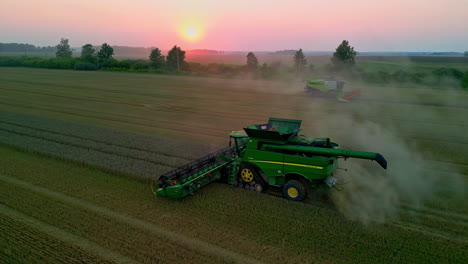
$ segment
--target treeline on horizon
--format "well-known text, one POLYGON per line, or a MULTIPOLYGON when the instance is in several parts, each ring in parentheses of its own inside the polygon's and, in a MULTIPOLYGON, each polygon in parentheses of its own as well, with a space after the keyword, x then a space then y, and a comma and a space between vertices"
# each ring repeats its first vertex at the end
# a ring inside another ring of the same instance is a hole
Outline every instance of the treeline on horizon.
MULTIPOLYGON (((0 67, 25 67, 57 69, 116 71, 190 75, 209 76, 232 78, 258 78, 272 80, 288 80, 300 78, 304 79, 314 76, 339 76, 343 78, 378 84, 390 83, 395 84, 417 84, 427 86, 434 86, 447 85, 468 88, 468 73, 454 68, 436 68, 428 72, 398 70, 391 72, 386 70, 370 71, 356 65, 355 57, 357 53, 352 46, 345 40, 338 46, 332 56, 329 64, 321 67, 308 63, 302 50, 285 50, 280 53, 291 55, 292 66, 286 65, 280 61, 260 64, 254 53, 250 52, 246 54, 246 65, 239 65, 212 63, 206 64, 185 61, 186 52, 176 45, 164 56, 159 48, 151 48, 149 59, 128 59, 118 60, 113 57, 115 49, 106 43, 102 44, 98 51, 96 46, 87 44, 82 47, 80 57, 72 57, 72 50, 68 43, 68 39, 62 39, 56 47, 36 47, 29 44, 7 45, 15 51, 54 51, 57 58, 43 58, 32 56, 6 56, 0 57, 0 67)), ((198 50, 202 53, 207 51, 216 52, 208 50, 198 50)), ((5 47, 5 44, 0 43, 1 48, 5 47)))

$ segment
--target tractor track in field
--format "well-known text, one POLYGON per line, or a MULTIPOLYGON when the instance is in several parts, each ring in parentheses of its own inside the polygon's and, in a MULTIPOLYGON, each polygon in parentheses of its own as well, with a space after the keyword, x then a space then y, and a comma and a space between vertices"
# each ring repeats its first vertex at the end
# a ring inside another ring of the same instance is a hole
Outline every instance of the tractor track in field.
POLYGON ((138 262, 110 249, 102 247, 95 243, 82 237, 77 236, 67 231, 27 215, 21 212, 0 203, 0 214, 13 218, 16 221, 26 225, 38 231, 49 235, 59 240, 76 246, 94 255, 115 263, 138 263, 138 262))
POLYGON ((403 100, 395 100, 387 99, 367 98, 359 98, 354 100, 356 101, 377 102, 381 103, 402 104, 416 105, 429 106, 446 107, 459 108, 468 109, 468 105, 460 104, 449 104, 430 102, 411 101, 403 100))
MULTIPOLYGON (((468 215, 466 215, 455 213, 447 213, 440 210, 427 208, 423 209, 418 209, 405 205, 400 205, 400 213, 405 214, 410 214, 417 217, 428 217, 426 216, 434 217, 443 224, 445 222, 449 222, 468 227, 468 215)), ((388 225, 429 235, 459 242, 468 243, 468 235, 458 235, 451 232, 446 232, 411 222, 406 222, 398 220, 388 220, 385 222, 375 222, 378 224, 388 225)), ((307 199, 301 202, 313 207, 327 210, 332 213, 345 217, 336 207, 331 204, 327 204, 324 202, 320 202, 307 199)), ((269 187, 265 193, 265 194, 277 197, 284 198, 281 189, 276 187, 269 187)))
POLYGON ((260 263, 260 262, 251 258, 218 246, 193 238, 187 237, 183 235, 158 226, 154 224, 110 209, 93 203, 88 201, 73 197, 60 192, 54 191, 10 176, 0 175, 0 180, 8 184, 11 184, 27 190, 65 203, 94 213, 108 217, 122 223, 127 224, 137 229, 146 231, 157 236, 163 237, 174 243, 175 243, 196 251, 223 258, 227 261, 231 261, 239 263, 260 263))
MULTIPOLYGON (((127 124, 133 124, 141 126, 163 130, 170 132, 175 132, 173 131, 184 133, 201 135, 202 136, 207 136, 220 138, 227 139, 219 135, 212 134, 203 132, 198 132, 191 128, 185 129, 180 129, 180 127, 186 127, 186 125, 180 124, 178 127, 174 125, 165 124, 162 126, 158 126, 150 124, 155 121, 136 117, 114 114, 109 114, 100 112, 85 110, 80 110, 72 108, 68 108, 72 111, 87 112, 100 115, 108 115, 112 117, 99 117, 90 115, 80 114, 74 112, 60 111, 49 109, 48 108, 56 109, 56 107, 45 105, 41 105, 44 107, 37 107, 38 104, 35 106, 19 104, 15 104, 0 102, 0 104, 7 105, 15 107, 26 108, 36 110, 41 110, 60 114, 64 114, 81 117, 97 119, 98 120, 103 120, 117 122, 127 124), (138 123, 134 121, 124 121, 120 119, 114 117, 118 116, 132 120, 139 119, 147 122, 144 123, 138 123), (171 126, 176 128, 168 128, 171 126), (43 106, 48 107, 47 109, 43 106)), ((223 130, 224 134, 227 132, 223 130)), ((218 130, 216 129, 209 129, 212 130, 218 130)), ((204 129, 199 131, 205 131, 204 129)))
POLYGON ((121 157, 153 163, 166 166, 173 167, 171 168, 176 168, 176 166, 166 163, 160 162, 160 161, 137 157, 135 156, 122 154, 110 151, 108 151, 93 147, 80 145, 81 144, 76 144, 53 139, 36 136, 27 133, 23 133, 12 130, 1 128, 0 127, 0 131, 3 131, 9 133, 27 137, 55 143, 67 146, 71 146, 73 147, 91 150, 102 153, 121 157))
POLYGON ((84 100, 93 102, 113 104, 126 105, 134 107, 148 107, 149 102, 153 105, 160 106, 162 107, 158 107, 158 111, 167 112, 186 112, 192 108, 179 105, 175 105, 152 102, 147 101, 146 103, 140 102, 134 103, 130 103, 119 98, 114 99, 116 100, 103 99, 99 99, 95 97, 84 96, 78 97, 67 96, 34 91, 27 91, 16 89, 4 88, 0 89, 5 90, 16 92, 42 95, 52 97, 62 98, 64 99, 81 101, 84 100))
POLYGON ((448 212, 440 209, 425 207, 418 208, 407 204, 401 204, 401 208, 407 211, 422 214, 426 214, 442 218, 449 219, 453 219, 468 224, 468 214, 459 213, 453 212, 448 212))
MULTIPOLYGON (((42 132, 45 132, 50 134, 74 138, 95 143, 103 144, 112 147, 116 146, 119 147, 131 150, 134 150, 152 154, 160 155, 169 157, 173 157, 185 160, 187 162, 193 161, 185 156, 177 155, 169 153, 152 150, 145 149, 133 146, 122 145, 117 143, 112 143, 101 140, 93 139, 73 134, 69 134, 61 132, 54 131, 48 130, 26 125, 9 122, 0 120, 0 124, 6 124, 19 127, 25 128, 42 132)), ((0 126, 0 130, 2 129, 0 126)))

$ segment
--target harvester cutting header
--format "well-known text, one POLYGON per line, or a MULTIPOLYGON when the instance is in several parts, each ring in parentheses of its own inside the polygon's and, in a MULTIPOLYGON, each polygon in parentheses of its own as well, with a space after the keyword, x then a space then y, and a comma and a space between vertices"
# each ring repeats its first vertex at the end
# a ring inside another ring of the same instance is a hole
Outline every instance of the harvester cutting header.
POLYGON ((381 154, 377 153, 340 149, 338 144, 331 142, 329 138, 311 138, 299 134, 302 120, 270 118, 267 124, 251 125, 240 131, 231 131, 229 147, 206 156, 160 176, 154 184, 156 188, 155 194, 159 196, 165 196, 176 199, 180 199, 195 192, 199 189, 214 181, 219 181, 227 183, 233 187, 239 187, 259 192, 265 191, 268 187, 272 186, 281 188, 285 198, 295 201, 303 200, 311 189, 318 188, 334 188, 338 181, 333 175, 338 167, 338 158, 356 158, 374 160, 386 170, 387 162, 381 154))

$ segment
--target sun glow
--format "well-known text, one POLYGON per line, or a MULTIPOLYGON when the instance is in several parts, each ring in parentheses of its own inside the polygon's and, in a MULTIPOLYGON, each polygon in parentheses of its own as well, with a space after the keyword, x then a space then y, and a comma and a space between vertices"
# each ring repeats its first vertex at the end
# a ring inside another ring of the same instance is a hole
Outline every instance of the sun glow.
POLYGON ((190 25, 182 27, 181 32, 181 36, 186 40, 192 42, 198 41, 202 36, 202 32, 200 27, 198 26, 193 25, 190 25))

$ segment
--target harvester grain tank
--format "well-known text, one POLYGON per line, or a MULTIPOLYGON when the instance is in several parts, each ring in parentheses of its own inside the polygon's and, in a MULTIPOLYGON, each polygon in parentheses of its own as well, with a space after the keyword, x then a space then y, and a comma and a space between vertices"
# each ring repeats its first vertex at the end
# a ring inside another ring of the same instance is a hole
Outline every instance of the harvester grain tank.
POLYGON ((338 158, 355 158, 373 160, 386 170, 387 162, 381 154, 377 153, 340 149, 338 144, 333 142, 328 138, 311 138, 299 134, 302 120, 270 118, 267 124, 251 125, 240 131, 231 131, 229 147, 192 162, 182 167, 164 174, 154 183, 157 190, 156 195, 179 199, 194 193, 201 188, 214 181, 224 182, 232 186, 262 192, 271 187, 282 188, 283 196, 290 200, 299 201, 304 199, 310 190, 317 188, 334 188, 338 180, 333 176, 338 167, 338 158))

